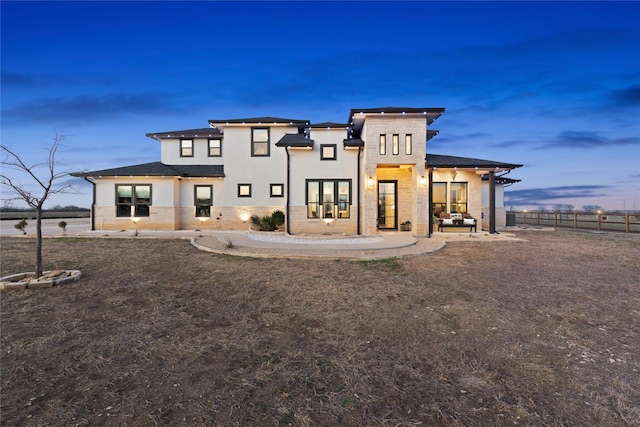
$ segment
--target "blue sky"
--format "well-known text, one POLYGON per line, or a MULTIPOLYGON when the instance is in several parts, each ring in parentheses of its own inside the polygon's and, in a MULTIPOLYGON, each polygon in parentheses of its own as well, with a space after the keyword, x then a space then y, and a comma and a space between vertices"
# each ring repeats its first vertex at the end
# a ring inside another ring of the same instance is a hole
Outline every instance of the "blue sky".
MULTIPOLYGON (((523 180, 505 190, 506 205, 521 209, 551 208, 554 204, 599 205, 607 209, 640 209, 640 2, 137 2, 1 2, 1 139, 33 163, 43 159, 54 128, 68 135, 58 156, 61 170, 93 170, 156 161, 161 157, 158 142, 144 136, 149 132, 206 127, 208 119, 266 116, 345 122, 350 109, 388 106, 445 107, 447 112, 430 127, 441 132, 428 143, 428 152, 525 164, 508 176, 523 180)), ((82 194, 54 197, 49 204, 90 206, 91 190, 83 180, 71 179, 82 194)))

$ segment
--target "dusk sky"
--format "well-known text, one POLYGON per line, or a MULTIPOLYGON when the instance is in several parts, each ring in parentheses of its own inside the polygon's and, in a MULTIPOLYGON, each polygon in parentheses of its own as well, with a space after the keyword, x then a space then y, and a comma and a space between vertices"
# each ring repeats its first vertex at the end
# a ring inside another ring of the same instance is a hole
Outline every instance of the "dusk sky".
MULTIPOLYGON (((160 146, 145 133, 206 127, 209 119, 271 116, 346 123, 350 109, 391 106, 447 108, 444 114, 429 128, 441 130, 428 144, 427 152, 524 164, 507 176, 523 180, 505 190, 506 206, 521 209, 551 208, 554 204, 599 205, 608 210, 640 208, 640 2, 88 2, 1 2, 1 140, 31 162, 44 161, 54 128, 68 135, 58 155, 60 170, 83 171, 160 161, 160 146)), ((72 204, 90 207, 91 187, 80 178, 69 178, 82 193, 53 198, 47 206, 72 204)))

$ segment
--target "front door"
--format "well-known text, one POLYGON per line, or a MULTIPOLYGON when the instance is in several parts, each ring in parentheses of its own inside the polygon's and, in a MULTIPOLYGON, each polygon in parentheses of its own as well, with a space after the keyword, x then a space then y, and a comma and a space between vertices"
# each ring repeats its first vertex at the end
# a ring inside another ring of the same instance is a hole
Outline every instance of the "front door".
POLYGON ((396 207, 397 201, 397 181, 378 181, 378 229, 397 229, 397 211, 396 207))

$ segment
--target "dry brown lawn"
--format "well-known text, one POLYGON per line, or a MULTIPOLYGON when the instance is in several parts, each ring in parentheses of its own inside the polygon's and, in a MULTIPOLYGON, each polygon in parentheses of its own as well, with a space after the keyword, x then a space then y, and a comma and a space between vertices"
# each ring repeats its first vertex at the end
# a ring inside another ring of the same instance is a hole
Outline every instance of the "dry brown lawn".
MULTIPOLYGON (((631 426, 640 424, 640 235, 562 231, 520 233, 526 242, 456 242, 433 254, 375 261, 255 259, 199 252, 185 240, 73 238, 48 238, 44 244, 46 268, 81 269, 85 278, 76 283, 45 289, 1 292, 1 421, 3 426, 81 425, 136 426, 204 425, 209 426, 353 426, 368 425, 401 426, 631 426)), ((1 238, 1 275, 33 270, 33 238, 1 238)))

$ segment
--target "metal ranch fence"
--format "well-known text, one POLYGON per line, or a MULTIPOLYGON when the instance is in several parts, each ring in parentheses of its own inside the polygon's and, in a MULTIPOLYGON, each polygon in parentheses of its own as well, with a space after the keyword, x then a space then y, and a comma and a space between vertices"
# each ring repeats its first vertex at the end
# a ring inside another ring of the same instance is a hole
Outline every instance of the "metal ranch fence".
POLYGON ((515 212, 516 225, 535 225, 555 227, 564 227, 578 229, 582 229, 604 231, 618 231, 630 233, 640 233, 640 213, 624 213, 616 212, 612 213, 600 212, 576 212, 540 211, 522 211, 520 212, 515 212))

